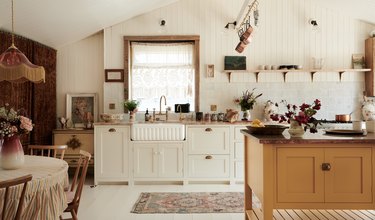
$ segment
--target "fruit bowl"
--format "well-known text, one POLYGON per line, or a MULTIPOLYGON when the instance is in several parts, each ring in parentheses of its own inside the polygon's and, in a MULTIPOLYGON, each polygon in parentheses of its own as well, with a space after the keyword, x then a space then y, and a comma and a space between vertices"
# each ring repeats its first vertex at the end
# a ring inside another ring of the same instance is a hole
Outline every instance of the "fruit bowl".
POLYGON ((253 134, 264 135, 281 135, 283 131, 287 128, 288 128, 288 126, 282 125, 266 125, 263 127, 258 127, 250 126, 246 126, 249 132, 249 133, 253 134))

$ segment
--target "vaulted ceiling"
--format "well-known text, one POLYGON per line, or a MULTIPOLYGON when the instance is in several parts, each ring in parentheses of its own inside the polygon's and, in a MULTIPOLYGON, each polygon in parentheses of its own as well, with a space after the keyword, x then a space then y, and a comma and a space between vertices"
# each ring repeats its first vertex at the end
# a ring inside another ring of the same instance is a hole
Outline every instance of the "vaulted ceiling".
MULTIPOLYGON (((116 24, 136 16, 170 4, 180 0, 14 0, 15 33, 42 43, 49 46, 56 48, 81 40, 105 28, 116 24)), ((375 0, 314 0, 323 7, 346 13, 351 17, 366 21, 370 23, 375 23, 375 0)), ((11 0, 0 0, 0 29, 11 31, 11 0)), ((259 0, 260 4, 263 0, 259 0)))

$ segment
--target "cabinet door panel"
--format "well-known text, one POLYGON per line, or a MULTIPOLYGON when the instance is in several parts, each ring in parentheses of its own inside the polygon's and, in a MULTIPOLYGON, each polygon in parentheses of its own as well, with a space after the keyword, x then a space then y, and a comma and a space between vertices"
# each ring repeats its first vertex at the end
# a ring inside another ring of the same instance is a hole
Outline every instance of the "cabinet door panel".
POLYGON ((277 148, 277 202, 324 202, 324 174, 321 170, 320 167, 323 162, 324 156, 324 151, 320 148, 277 148))
POLYGON ((325 154, 327 163, 328 161, 331 165, 331 170, 325 172, 326 183, 325 187, 326 191, 326 202, 372 202, 371 179, 371 148, 347 148, 335 149, 331 148, 326 150, 325 154))
POLYGON ((188 165, 189 163, 189 177, 208 178, 220 178, 229 177, 229 156, 227 155, 190 155, 188 165), (206 158, 211 158, 209 159, 206 158))
POLYGON ((203 127, 196 127, 188 129, 189 153, 192 154, 229 154, 229 137, 230 131, 229 127, 201 126, 203 127))
POLYGON ((157 144, 149 144, 143 143, 141 144, 135 144, 133 145, 134 149, 134 177, 157 177, 158 175, 158 162, 157 164, 158 156, 158 148, 157 144))
POLYGON ((183 175, 183 145, 181 144, 163 144, 159 146, 159 177, 182 177, 183 175))
POLYGON ((113 131, 107 128, 98 128, 96 131, 96 150, 95 148, 97 166, 95 168, 98 176, 103 177, 117 177, 119 178, 124 177, 128 177, 128 150, 127 141, 129 138, 129 134, 128 129, 117 128, 113 131))

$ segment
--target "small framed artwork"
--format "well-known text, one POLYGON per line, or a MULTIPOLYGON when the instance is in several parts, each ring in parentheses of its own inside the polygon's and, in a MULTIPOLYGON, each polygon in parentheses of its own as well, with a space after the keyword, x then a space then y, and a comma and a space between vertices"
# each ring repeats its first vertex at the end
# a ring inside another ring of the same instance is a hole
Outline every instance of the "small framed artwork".
POLYGON ((352 64, 354 69, 360 69, 365 68, 365 58, 363 54, 353 54, 352 57, 352 64))
POLYGON ((224 63, 224 70, 246 70, 246 56, 225 56, 224 63))
POLYGON ((77 94, 68 93, 66 96, 66 116, 70 119, 74 126, 75 127, 84 127, 84 121, 85 117, 88 113, 92 115, 93 117, 93 122, 97 121, 98 114, 97 101, 97 94, 95 93, 75 93, 77 94))
POLYGON ((105 82, 124 82, 124 70, 122 69, 106 69, 105 72, 105 82))
POLYGON ((206 73, 208 78, 213 78, 214 76, 214 65, 212 64, 208 64, 207 67, 206 73))

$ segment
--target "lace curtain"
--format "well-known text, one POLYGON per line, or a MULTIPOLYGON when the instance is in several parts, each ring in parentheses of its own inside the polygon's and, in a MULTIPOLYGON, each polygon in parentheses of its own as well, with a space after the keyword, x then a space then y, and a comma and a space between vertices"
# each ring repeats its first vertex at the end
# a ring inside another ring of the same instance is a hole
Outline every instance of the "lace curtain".
POLYGON ((189 103, 192 108, 194 107, 194 77, 195 73, 193 60, 193 44, 188 42, 178 43, 148 43, 132 42, 131 47, 132 53, 131 76, 131 97, 141 102, 139 109, 143 111, 147 108, 150 110, 155 107, 158 111, 160 97, 164 94, 167 98, 167 105, 173 108, 174 104, 180 104, 189 103))

